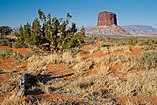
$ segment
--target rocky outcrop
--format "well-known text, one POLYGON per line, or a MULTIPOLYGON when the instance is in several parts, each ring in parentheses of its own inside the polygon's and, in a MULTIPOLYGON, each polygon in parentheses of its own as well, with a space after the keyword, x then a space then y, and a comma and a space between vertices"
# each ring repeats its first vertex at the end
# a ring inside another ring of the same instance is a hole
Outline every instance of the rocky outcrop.
POLYGON ((100 12, 98 16, 98 19, 97 26, 106 26, 117 25, 117 21, 116 14, 111 12, 103 11, 105 12, 100 12))
POLYGON ((126 30, 123 30, 120 26, 112 25, 110 26, 98 26, 94 28, 90 29, 92 30, 85 31, 89 34, 97 34, 110 35, 128 35, 131 33, 124 31, 126 30))
POLYGON ((104 12, 100 12, 98 16, 98 21, 97 26, 91 29, 87 30, 86 31, 87 35, 88 33, 91 34, 96 34, 111 35, 129 35, 130 33, 125 31, 125 30, 118 26, 117 23, 117 19, 116 14, 111 12, 106 12, 106 11, 104 12))

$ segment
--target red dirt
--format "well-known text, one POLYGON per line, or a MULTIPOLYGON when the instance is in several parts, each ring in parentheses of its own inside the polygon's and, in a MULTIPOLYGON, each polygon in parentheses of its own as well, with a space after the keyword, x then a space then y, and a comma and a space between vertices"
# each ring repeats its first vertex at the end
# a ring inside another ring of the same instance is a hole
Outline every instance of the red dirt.
POLYGON ((97 47, 101 46, 101 43, 100 42, 96 42, 95 44, 97 47))
POLYGON ((88 70, 83 76, 84 77, 95 75, 97 74, 97 70, 95 69, 90 69, 92 70, 88 70))
POLYGON ((91 50, 95 48, 92 44, 88 45, 83 46, 82 50, 91 50))
POLYGON ((0 48, 5 49, 11 48, 7 46, 0 46, 0 48))
POLYGON ((127 81, 129 79, 125 77, 127 76, 126 75, 129 73, 118 71, 116 71, 111 74, 113 77, 117 77, 121 80, 127 81))
POLYGON ((96 42, 96 43, 92 45, 93 44, 85 45, 84 46, 83 45, 82 50, 88 51, 89 50, 91 50, 102 45, 101 44, 100 42, 96 42))
POLYGON ((141 55, 143 51, 137 48, 130 46, 129 48, 132 53, 124 51, 123 50, 119 51, 111 52, 111 54, 116 55, 124 55, 122 54, 126 55, 128 55, 132 56, 130 55, 140 56, 141 55))
POLYGON ((116 71, 112 74, 115 76, 120 75, 120 76, 124 76, 128 74, 127 72, 116 71))
POLYGON ((4 97, 0 96, 0 102, 3 102, 4 101, 4 97))
POLYGON ((41 99, 44 100, 56 100, 56 101, 60 99, 65 100, 77 101, 76 100, 76 98, 72 96, 64 94, 50 94, 48 95, 44 94, 40 94, 42 95, 37 95, 37 97, 40 101, 41 99))
MULTIPOLYGON (((27 62, 26 61, 22 62, 16 62, 14 58, 0 58, 0 69, 9 70, 25 71, 27 71, 27 62)), ((11 48, 7 46, 0 46, 1 49, 10 49, 14 52, 18 52, 22 55, 25 56, 30 53, 31 53, 31 50, 26 48, 11 48)))
POLYGON ((21 71, 27 71, 27 62, 26 61, 22 62, 17 62, 12 58, 0 58, 0 69, 5 70, 12 70, 16 71, 14 70, 21 71))
POLYGON ((122 54, 127 55, 131 55, 131 53, 130 52, 120 51, 114 51, 116 52, 111 52, 111 54, 116 55, 124 55, 122 54))
POLYGON ((99 51, 91 54, 86 54, 82 52, 80 53, 80 57, 83 58, 91 58, 98 57, 102 57, 106 55, 103 51, 99 51))
POLYGON ((156 105, 157 105, 157 97, 145 97, 141 96, 135 97, 123 97, 117 96, 119 97, 115 97, 115 99, 119 100, 121 104, 122 105, 126 105, 127 102, 134 102, 132 103, 137 102, 150 102, 156 105))
POLYGON ((63 64, 48 64, 48 71, 47 69, 48 72, 54 74, 52 75, 61 76, 67 75, 73 73, 74 73, 75 70, 71 68, 70 69, 67 65, 63 64))
POLYGON ((8 93, 4 93, 3 96, 0 96, 0 102, 3 102, 4 101, 6 97, 10 97, 12 95, 11 92, 6 92, 8 93))
POLYGON ((140 56, 142 54, 142 50, 139 49, 134 47, 130 47, 130 51, 136 56, 140 56))
POLYGON ((124 81, 128 81, 128 78, 123 77, 119 77, 120 80, 124 81))
POLYGON ((32 52, 32 50, 27 48, 11 48, 7 46, 0 46, 1 49, 9 49, 13 51, 14 52, 18 52, 22 55, 25 56, 32 52))
POLYGON ((121 69, 122 65, 118 64, 116 64, 112 67, 111 68, 112 70, 116 70, 116 71, 121 69))
POLYGON ((112 68, 111 66, 111 70, 113 70, 112 76, 117 77, 121 80, 127 81, 129 79, 125 77, 127 74, 127 72, 123 72, 120 70, 122 67, 123 66, 119 64, 115 64, 112 68))
POLYGON ((0 74, 0 85, 1 83, 5 83, 12 77, 8 74, 0 74))
POLYGON ((12 48, 13 52, 19 52, 21 55, 25 56, 32 52, 30 49, 26 48, 12 48))
MULTIPOLYGON (((62 101, 60 102, 65 101, 70 101, 68 102, 72 101, 70 102, 75 102, 79 104, 80 105, 80 104, 83 105, 81 104, 86 103, 86 101, 81 99, 82 100, 77 99, 77 97, 76 96, 72 96, 68 94, 64 94, 55 93, 51 94, 45 94, 35 95, 35 97, 39 100, 53 101, 57 102, 62 101)), ((91 104, 87 103, 89 104, 87 105, 93 105, 91 104)), ((31 96, 30 94, 29 96, 31 96)), ((27 99, 26 100, 27 102, 27 99)))
POLYGON ((0 58, 0 64, 6 62, 13 62, 16 61, 12 58, 0 58))
POLYGON ((135 73, 139 74, 143 72, 140 70, 131 70, 130 73, 135 73))

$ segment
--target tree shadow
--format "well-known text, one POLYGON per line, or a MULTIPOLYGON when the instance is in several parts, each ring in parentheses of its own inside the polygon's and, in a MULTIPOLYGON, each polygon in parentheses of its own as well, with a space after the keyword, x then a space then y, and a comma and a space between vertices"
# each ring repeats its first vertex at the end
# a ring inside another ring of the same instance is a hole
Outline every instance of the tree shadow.
POLYGON ((35 76, 29 73, 25 73, 24 76, 23 80, 20 82, 20 87, 22 87, 23 85, 24 91, 24 95, 33 95, 42 94, 44 93, 38 84, 38 83, 42 82, 40 83, 46 84, 48 82, 53 80, 54 79, 62 78, 72 76, 74 73, 69 74, 61 76, 53 76, 49 74, 41 74, 35 75, 35 76))

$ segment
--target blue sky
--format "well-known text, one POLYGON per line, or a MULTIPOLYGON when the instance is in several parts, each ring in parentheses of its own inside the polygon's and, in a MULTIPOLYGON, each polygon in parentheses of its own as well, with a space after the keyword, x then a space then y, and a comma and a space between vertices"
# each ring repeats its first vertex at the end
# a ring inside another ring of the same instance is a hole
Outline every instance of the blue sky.
POLYGON ((96 26, 97 22, 98 13, 101 11, 110 11, 116 13, 118 18, 118 25, 128 25, 135 24, 146 25, 150 25, 157 28, 157 0, 0 0, 0 25, 8 25, 14 27, 21 25, 19 24, 24 24, 27 22, 31 23, 34 19, 34 18, 38 16, 37 12, 39 8, 46 14, 50 13, 54 16, 59 18, 64 17, 65 17, 67 12, 71 14, 73 17, 71 21, 77 23, 77 26, 96 26))

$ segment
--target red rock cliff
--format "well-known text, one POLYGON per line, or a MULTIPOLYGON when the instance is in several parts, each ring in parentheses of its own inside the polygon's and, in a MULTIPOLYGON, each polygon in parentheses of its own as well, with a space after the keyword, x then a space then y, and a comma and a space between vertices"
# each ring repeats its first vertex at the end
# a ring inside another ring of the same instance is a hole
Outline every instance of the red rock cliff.
POLYGON ((98 16, 98 21, 97 26, 106 26, 117 25, 117 21, 116 14, 111 12, 109 12, 103 11, 105 12, 100 12, 98 16))

